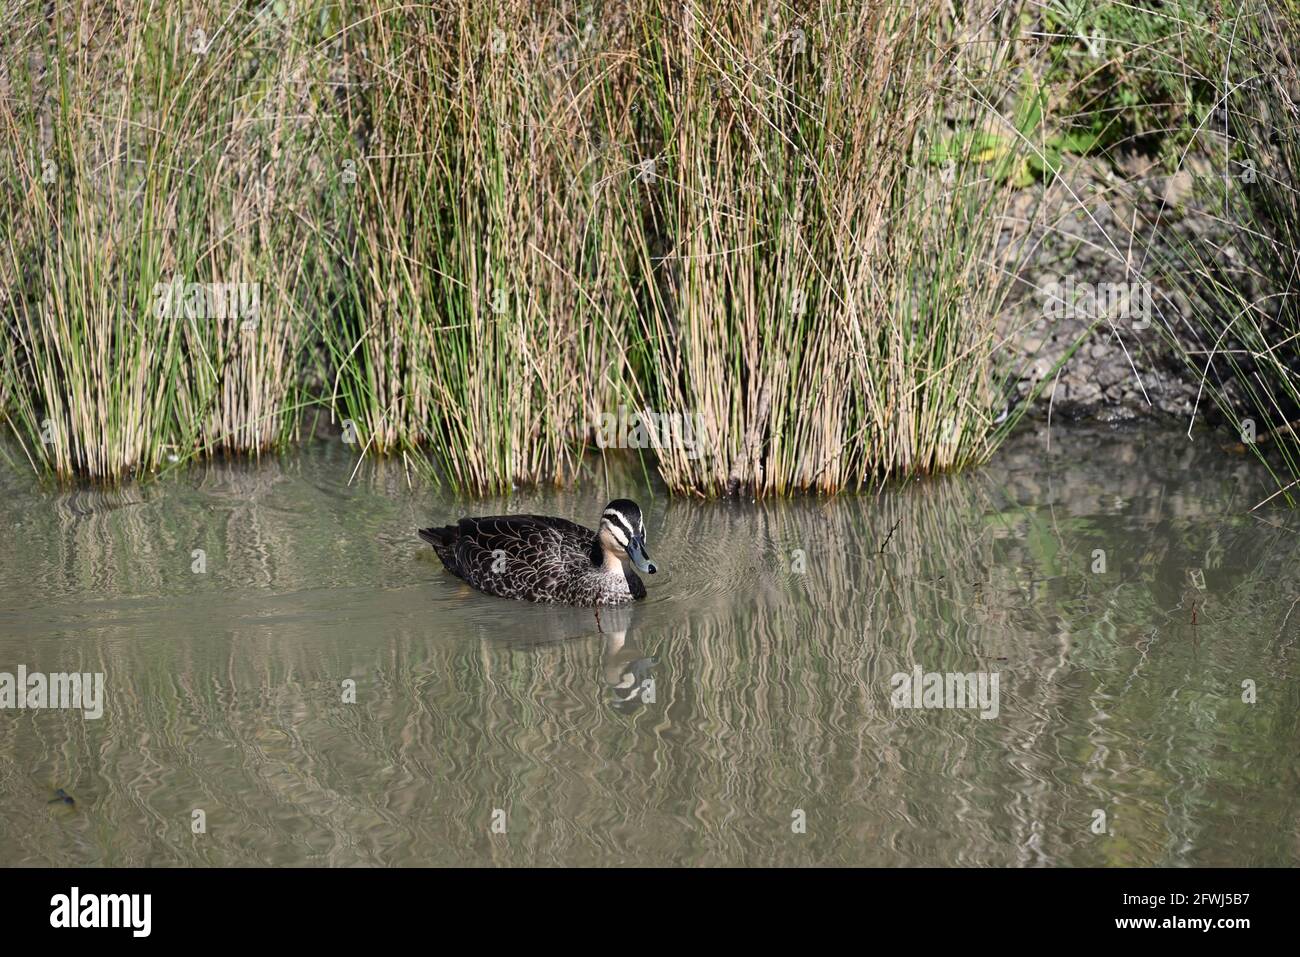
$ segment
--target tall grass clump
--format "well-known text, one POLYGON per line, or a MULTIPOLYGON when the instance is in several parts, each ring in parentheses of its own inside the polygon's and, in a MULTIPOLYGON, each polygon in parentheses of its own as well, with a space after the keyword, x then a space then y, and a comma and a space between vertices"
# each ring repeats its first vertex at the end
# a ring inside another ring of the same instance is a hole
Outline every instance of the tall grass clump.
POLYGON ((703 415, 705 450, 659 447, 660 470, 673 490, 713 494, 836 491, 887 475, 934 471, 984 459, 993 447, 998 391, 993 324, 1010 277, 1003 211, 1011 191, 1004 170, 1022 150, 999 112, 1007 103, 1011 71, 1006 42, 1016 11, 998 17, 982 7, 953 22, 946 4, 893 5, 845 1, 804 7, 723 3, 646 3, 638 21, 644 38, 636 73, 638 188, 624 204, 634 251, 629 271, 639 278, 637 384, 644 405, 703 415), (981 164, 972 150, 953 147, 978 135, 998 144, 1000 163, 981 164))
POLYGON ((73 2, 32 9, 4 66, 0 121, 5 187, 0 206, 0 261, 9 421, 33 465, 60 475, 107 479, 156 469, 163 461, 222 451, 257 452, 291 436, 312 260, 303 227, 311 129, 302 119, 312 61, 309 38, 292 5, 229 12, 223 5, 73 2))
POLYGON ((381 11, 347 31, 348 73, 358 77, 358 94, 347 102, 337 147, 359 170, 354 190, 342 197, 337 219, 349 227, 337 254, 342 263, 342 307, 323 332, 336 369, 329 399, 361 446, 381 452, 423 448, 441 475, 459 488, 479 492, 508 488, 514 482, 565 482, 577 469, 587 425, 617 390, 624 366, 619 341, 627 294, 617 271, 605 200, 611 187, 606 113, 615 107, 620 58, 609 53, 618 24, 568 6, 453 1, 381 11))

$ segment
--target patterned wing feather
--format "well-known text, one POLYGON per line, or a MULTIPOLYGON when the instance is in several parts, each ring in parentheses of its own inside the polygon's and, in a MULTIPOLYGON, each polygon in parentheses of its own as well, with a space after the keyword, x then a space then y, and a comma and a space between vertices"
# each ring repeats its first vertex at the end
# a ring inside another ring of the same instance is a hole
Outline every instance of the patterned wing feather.
POLYGON ((529 515, 511 515, 461 519, 452 550, 456 567, 451 569, 475 587, 494 595, 538 601, 560 600, 557 590, 561 584, 580 574, 590 562, 589 556, 595 533, 565 520, 529 515))

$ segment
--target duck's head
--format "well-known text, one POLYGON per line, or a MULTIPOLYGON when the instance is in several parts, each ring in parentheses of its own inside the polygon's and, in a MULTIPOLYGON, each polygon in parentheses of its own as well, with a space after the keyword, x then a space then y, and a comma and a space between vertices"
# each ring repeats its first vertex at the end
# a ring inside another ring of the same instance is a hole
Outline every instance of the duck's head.
POLYGON ((637 570, 650 574, 656 573, 657 567, 650 560, 646 550, 644 524, 640 508, 631 500, 619 499, 610 502, 603 511, 599 534, 601 545, 609 552, 621 559, 630 561, 637 570))

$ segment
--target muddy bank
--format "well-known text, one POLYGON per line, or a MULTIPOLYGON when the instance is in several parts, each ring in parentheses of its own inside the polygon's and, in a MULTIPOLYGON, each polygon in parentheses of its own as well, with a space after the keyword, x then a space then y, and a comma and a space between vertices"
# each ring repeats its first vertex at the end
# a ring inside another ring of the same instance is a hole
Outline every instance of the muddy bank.
POLYGON ((1218 260, 1229 270, 1238 254, 1231 241, 1235 228, 1214 214, 1215 194, 1239 188, 1202 155, 1188 156, 1184 169, 1172 176, 1149 159, 1134 154, 1113 162, 1097 158, 1074 158, 1054 183, 1028 189, 1013 202, 1011 216, 1022 220, 1034 217, 1042 224, 1026 241, 1033 244, 1001 326, 1008 366, 1020 370, 1015 391, 1021 398, 1042 387, 1030 415, 1105 423, 1161 417, 1218 421, 1207 390, 1198 398, 1203 370, 1191 368, 1182 351, 1199 344, 1186 296, 1167 280, 1189 242, 1197 244, 1203 260, 1218 260))

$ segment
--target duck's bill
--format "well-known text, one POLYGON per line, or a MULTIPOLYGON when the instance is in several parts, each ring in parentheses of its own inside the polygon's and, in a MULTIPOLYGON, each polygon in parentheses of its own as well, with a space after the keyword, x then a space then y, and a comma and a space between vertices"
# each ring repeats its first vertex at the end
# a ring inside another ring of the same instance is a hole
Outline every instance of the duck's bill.
POLYGON ((650 574, 656 573, 657 568, 647 554, 644 541, 639 536, 632 539, 627 548, 629 559, 635 568, 639 571, 650 574))

